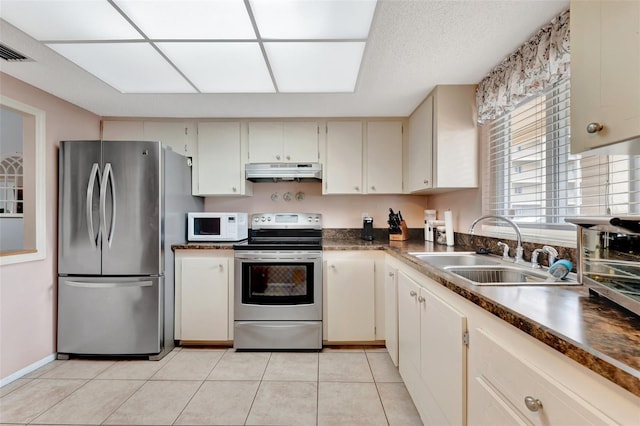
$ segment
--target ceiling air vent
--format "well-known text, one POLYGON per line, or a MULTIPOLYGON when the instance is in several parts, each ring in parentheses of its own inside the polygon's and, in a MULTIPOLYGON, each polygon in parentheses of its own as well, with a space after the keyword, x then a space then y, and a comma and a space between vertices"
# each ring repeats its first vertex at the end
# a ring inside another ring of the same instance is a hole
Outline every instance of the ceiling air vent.
POLYGON ((31 61, 33 60, 27 57, 7 46, 1 43, 0 44, 0 57, 6 61, 15 62, 20 62, 31 61))

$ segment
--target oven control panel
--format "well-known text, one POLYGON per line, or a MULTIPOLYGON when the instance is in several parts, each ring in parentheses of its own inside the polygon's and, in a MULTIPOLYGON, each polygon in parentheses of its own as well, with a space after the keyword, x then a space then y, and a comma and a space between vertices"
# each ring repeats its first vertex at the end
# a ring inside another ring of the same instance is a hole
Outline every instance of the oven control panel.
POLYGON ((251 226, 253 230, 264 229, 322 229, 322 214, 316 213, 256 213, 251 215, 251 226))

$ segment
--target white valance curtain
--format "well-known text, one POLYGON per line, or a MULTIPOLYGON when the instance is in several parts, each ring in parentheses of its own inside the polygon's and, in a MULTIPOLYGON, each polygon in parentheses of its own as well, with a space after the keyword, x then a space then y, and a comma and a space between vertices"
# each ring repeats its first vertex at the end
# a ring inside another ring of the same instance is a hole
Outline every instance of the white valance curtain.
POLYGON ((479 84, 476 94, 476 98, 478 110, 478 123, 481 124, 511 111, 526 99, 541 94, 549 86, 570 76, 569 18, 569 9, 554 19, 542 28, 522 46, 513 53, 490 72, 479 84))

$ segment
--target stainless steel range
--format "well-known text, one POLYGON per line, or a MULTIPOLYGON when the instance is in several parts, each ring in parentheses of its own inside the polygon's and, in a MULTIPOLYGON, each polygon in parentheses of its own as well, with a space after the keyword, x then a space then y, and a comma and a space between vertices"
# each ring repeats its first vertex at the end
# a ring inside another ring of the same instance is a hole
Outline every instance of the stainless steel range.
POLYGON ((234 345, 235 349, 260 350, 318 350, 322 348, 322 215, 311 213, 259 213, 252 215, 248 241, 234 245, 235 254, 234 345))
POLYGON ((606 298, 640 316, 640 216, 628 216, 626 217, 580 217, 566 218, 565 221, 579 225, 578 232, 578 272, 579 280, 589 287, 590 292, 606 298))

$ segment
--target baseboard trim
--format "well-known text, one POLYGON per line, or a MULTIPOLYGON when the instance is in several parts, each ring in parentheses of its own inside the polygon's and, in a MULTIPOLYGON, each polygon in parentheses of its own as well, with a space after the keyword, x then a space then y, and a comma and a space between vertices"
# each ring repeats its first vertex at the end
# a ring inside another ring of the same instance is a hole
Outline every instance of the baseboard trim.
POLYGON ((43 366, 56 359, 56 353, 49 355, 42 359, 33 363, 22 369, 4 378, 0 379, 0 388, 34 371, 43 366))

